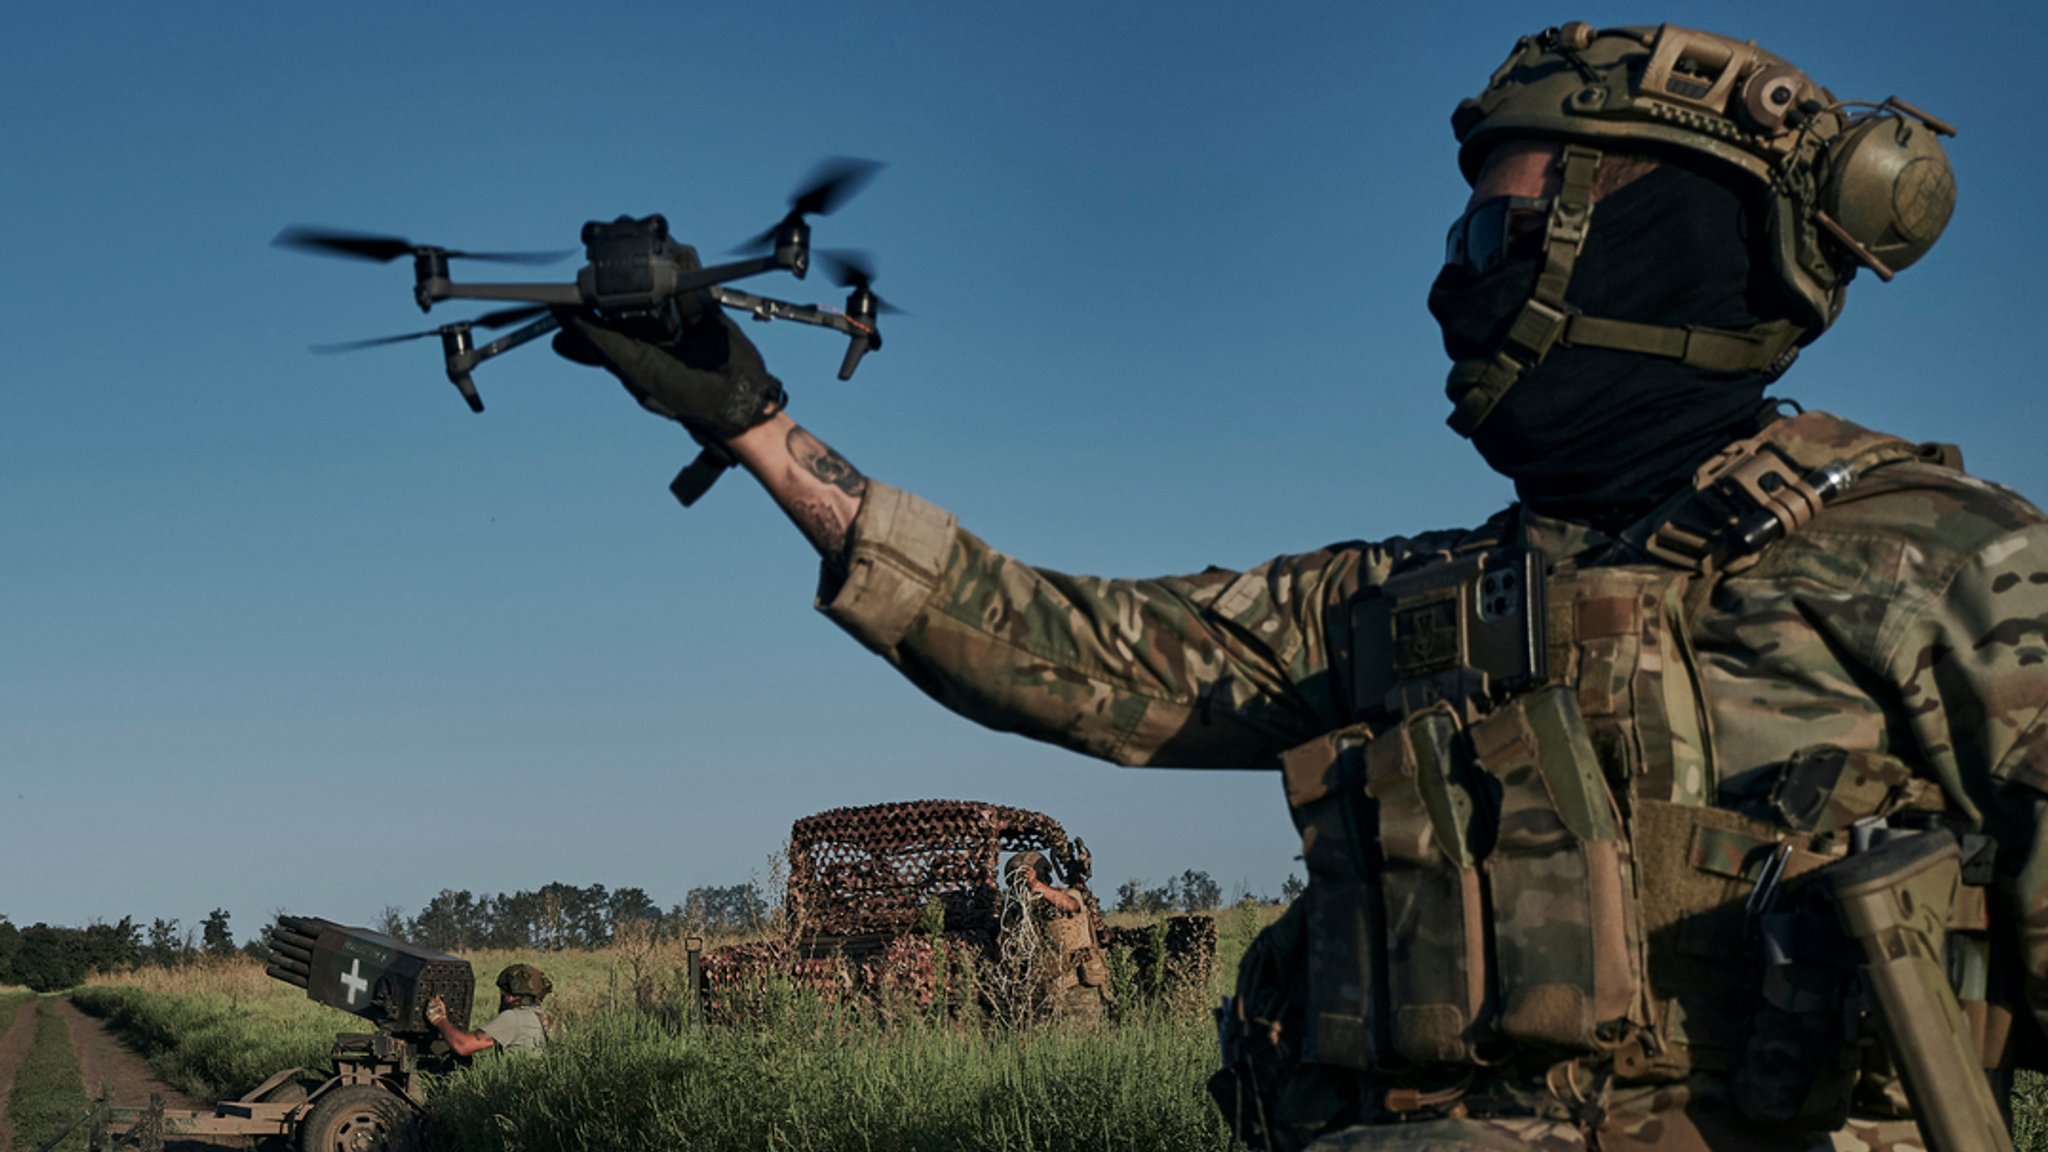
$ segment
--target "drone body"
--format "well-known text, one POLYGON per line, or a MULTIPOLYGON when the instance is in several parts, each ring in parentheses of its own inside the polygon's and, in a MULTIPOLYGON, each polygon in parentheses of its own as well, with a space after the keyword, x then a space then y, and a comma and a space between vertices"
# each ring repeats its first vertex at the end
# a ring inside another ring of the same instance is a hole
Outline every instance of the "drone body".
POLYGON ((441 339, 447 376, 474 412, 484 408, 470 373, 478 364, 560 328, 562 312, 585 311, 598 321, 658 342, 671 341, 710 306, 725 306, 763 321, 781 319, 836 329, 850 338, 838 378, 849 379, 864 354, 882 345, 875 317, 888 309, 871 291, 872 274, 856 254, 829 256, 841 283, 851 289, 844 312, 768 298, 724 287, 730 281, 782 269, 802 280, 809 269, 811 228, 805 216, 828 213, 881 167, 873 161, 829 160, 791 202, 789 213, 741 250, 768 249, 765 255, 706 267, 691 246, 674 241, 663 215, 587 222, 581 232, 587 262, 572 283, 460 283, 451 278, 449 262, 455 259, 547 264, 568 253, 474 253, 412 243, 400 238, 303 227, 287 228, 273 241, 282 246, 385 262, 410 254, 414 265, 414 297, 423 312, 446 300, 495 300, 523 304, 420 332, 314 348, 318 351, 339 351, 435 336, 441 339), (472 331, 510 326, 525 321, 524 326, 483 346, 475 344, 472 331))

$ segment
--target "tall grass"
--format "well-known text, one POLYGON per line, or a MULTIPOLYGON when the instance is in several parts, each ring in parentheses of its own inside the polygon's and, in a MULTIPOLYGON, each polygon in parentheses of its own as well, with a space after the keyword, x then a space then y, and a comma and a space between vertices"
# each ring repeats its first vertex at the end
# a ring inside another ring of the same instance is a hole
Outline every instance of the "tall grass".
POLYGON ((930 1024, 889 1028, 847 1019, 808 1030, 786 1025, 759 1032, 719 1029, 688 1037, 649 1025, 645 1017, 625 1014, 569 1028, 543 1053, 481 1061, 443 1085, 431 1103, 433 1143, 447 1149, 519 1148, 528 1152, 693 1148, 965 1150, 1036 1152, 1075 1149, 1222 1149, 1228 1141, 1201 1087, 1214 1061, 1207 1024, 1182 1018, 1161 1019, 1140 1028, 1071 1029, 1052 1025, 1010 1034, 930 1024))
MULTIPOLYGON (((935 1012, 889 1026, 791 995, 753 1026, 685 1031, 677 1005, 686 958, 679 945, 580 953, 483 952, 469 955, 480 982, 472 1027, 495 1014, 495 972, 513 961, 539 964, 556 983, 547 1005, 562 1023, 554 1043, 543 1053, 484 1058, 430 1086, 431 1140, 450 1149, 818 1148, 1059 1150, 1223 1148, 1225 1133, 1202 1088, 1214 1062, 1211 1027, 1189 1004, 1126 1007, 1121 1025, 1091 1029, 1044 1024, 1016 1033, 969 1027, 935 1012)), ((335 1031, 362 1031, 362 1020, 309 1002, 301 991, 265 977, 258 965, 239 960, 94 978, 73 997, 144 1052, 167 1082, 205 1099, 237 1097, 283 1066, 323 1067, 335 1031)), ((1251 909, 1226 913, 1215 986, 1225 985, 1261 915, 1251 909)))
POLYGON ((367 1030, 361 1019, 311 1002, 300 990, 265 977, 261 965, 238 957, 173 969, 147 968, 115 976, 95 977, 71 992, 73 1004, 98 1017, 145 1057, 168 1085, 200 1098, 234 1098, 251 1089, 274 1072, 292 1066, 324 1069, 336 1032, 367 1030))

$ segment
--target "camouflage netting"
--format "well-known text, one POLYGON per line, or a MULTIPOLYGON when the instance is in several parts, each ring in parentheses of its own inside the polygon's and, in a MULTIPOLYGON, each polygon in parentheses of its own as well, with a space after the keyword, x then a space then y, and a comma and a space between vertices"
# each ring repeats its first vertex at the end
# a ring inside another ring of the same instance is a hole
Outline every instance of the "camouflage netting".
POLYGON ((1213 975, 1217 938, 1216 920, 1206 914, 1169 917, 1156 937, 1154 927, 1109 927, 1103 938, 1106 949, 1125 949, 1141 978, 1153 985, 1144 991, 1171 994, 1177 992, 1196 994, 1205 993, 1213 975), (1166 951, 1163 960, 1157 953, 1157 944, 1163 942, 1166 951))
POLYGON ((977 802, 931 800, 829 810, 797 821, 792 829, 785 900, 788 936, 783 940, 728 946, 705 955, 702 970, 705 1005, 712 1020, 757 1020, 791 990, 814 994, 821 1002, 889 1013, 902 1008, 930 1008, 943 993, 948 1012, 1023 1004, 1025 1017, 1041 1010, 1041 984, 1073 972, 1074 956, 1046 954, 1039 974, 1017 983, 1012 963, 1041 945, 1040 927, 1021 934, 1020 900, 1036 900, 1002 873, 1007 862, 1023 852, 1041 853, 1052 867, 1054 882, 1083 901, 1094 939, 1128 948, 1147 994, 1206 988, 1215 945, 1215 924, 1209 917, 1178 917, 1158 928, 1109 932, 1087 883, 1092 866, 1086 846, 1043 813, 977 802))
POLYGON ((948 932, 993 933, 998 929, 1001 861, 1005 855, 1030 849, 1046 853, 1062 885, 1082 895, 1099 925, 1099 908, 1085 886, 1091 862, 1081 839, 1068 837, 1057 821, 1037 812, 976 802, 929 800, 830 810, 795 822, 792 831, 788 901, 792 920, 806 936, 896 935, 920 926, 928 903, 942 903, 948 932))

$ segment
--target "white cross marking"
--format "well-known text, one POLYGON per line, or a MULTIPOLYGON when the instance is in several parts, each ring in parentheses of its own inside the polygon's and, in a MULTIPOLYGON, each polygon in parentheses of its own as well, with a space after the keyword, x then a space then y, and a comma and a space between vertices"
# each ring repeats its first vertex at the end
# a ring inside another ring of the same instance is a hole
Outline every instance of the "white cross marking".
POLYGON ((350 1006, 354 1006, 356 994, 360 991, 366 992, 369 986, 369 981, 360 975, 360 959, 353 959, 349 972, 341 974, 339 978, 342 984, 348 988, 347 1001, 350 1006))

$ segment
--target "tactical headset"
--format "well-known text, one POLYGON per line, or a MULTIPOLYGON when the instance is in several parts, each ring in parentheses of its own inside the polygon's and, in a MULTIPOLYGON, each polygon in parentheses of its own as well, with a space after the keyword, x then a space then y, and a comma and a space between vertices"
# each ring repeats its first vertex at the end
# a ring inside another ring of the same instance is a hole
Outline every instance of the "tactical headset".
POLYGON ((1562 189, 1549 205, 1538 286, 1494 358, 1453 366, 1454 429, 1469 436, 1514 382, 1557 346, 1604 347, 1669 358, 1711 370, 1780 372, 1840 314, 1849 281, 1859 265, 1887 280, 1931 249, 1952 215, 1955 197, 1952 169, 1937 136, 1954 134, 1954 127, 1893 97, 1877 104, 1840 101, 1787 62, 1749 43, 1670 25, 1600 29, 1574 21, 1521 39, 1480 96, 1461 101, 1452 118, 1462 172, 1473 182, 1493 145, 1515 138, 1546 137, 1563 142, 1562 189), (1603 148, 1634 153, 1702 157, 1764 194, 1766 245, 1792 316, 1741 332, 1646 325, 1583 316, 1564 303, 1564 291, 1592 215, 1592 182, 1603 148))

